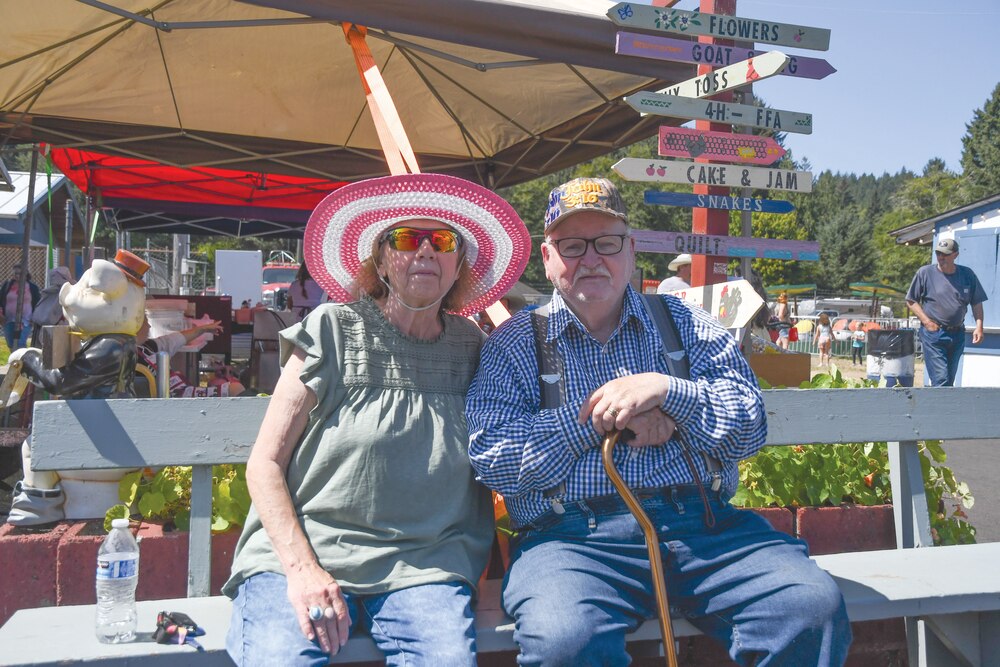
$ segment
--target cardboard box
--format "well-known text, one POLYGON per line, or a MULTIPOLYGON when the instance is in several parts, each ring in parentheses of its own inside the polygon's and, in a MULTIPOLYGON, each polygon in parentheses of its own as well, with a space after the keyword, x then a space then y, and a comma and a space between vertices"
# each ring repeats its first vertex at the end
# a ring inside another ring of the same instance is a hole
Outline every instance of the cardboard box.
POLYGON ((765 380, 773 387, 783 386, 790 388, 798 388, 801 383, 810 380, 811 355, 802 353, 781 353, 777 354, 751 354, 748 358, 749 364, 759 379, 765 380))

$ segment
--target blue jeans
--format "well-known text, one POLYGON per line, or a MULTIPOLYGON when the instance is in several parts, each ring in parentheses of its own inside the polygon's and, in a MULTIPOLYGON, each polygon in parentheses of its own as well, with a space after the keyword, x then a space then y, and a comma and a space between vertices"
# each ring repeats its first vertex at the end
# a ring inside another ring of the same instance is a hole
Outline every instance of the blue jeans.
POLYGON ((941 329, 935 332, 928 331, 925 327, 920 327, 919 334, 923 349, 926 376, 929 381, 930 386, 954 386, 960 360, 966 346, 966 336, 964 328, 958 331, 948 331, 941 329))
MULTIPOLYGON (((659 533, 671 608, 687 616, 696 627, 728 647, 730 656, 741 665, 801 667, 843 665, 852 636, 842 596, 832 578, 808 558, 805 543, 775 530, 759 515, 736 509, 715 494, 708 495, 717 522, 711 530, 703 525, 704 507, 695 486, 684 486, 657 490, 640 499, 659 533)), ((566 504, 561 518, 549 511, 518 537, 505 583, 504 606, 516 622, 514 637, 520 648, 519 665, 628 665, 624 635, 655 615, 656 607, 643 531, 617 495, 566 504)))
MULTIPOLYGON (((475 641, 471 607, 471 589, 466 583, 451 583, 419 585, 379 595, 361 596, 345 595, 352 621, 351 634, 356 633, 359 607, 365 615, 366 624, 378 648, 386 655, 386 665, 475 667, 475 641)), ((283 574, 261 573, 249 578, 241 584, 233 604, 233 613, 226 643, 228 653, 238 666, 326 666, 331 656, 320 649, 317 641, 310 641, 303 635, 287 595, 287 582, 283 574)))
POLYGON ((20 337, 15 346, 15 321, 8 320, 4 325, 4 335, 9 350, 12 351, 27 346, 27 340, 31 330, 31 324, 26 324, 22 326, 20 337))

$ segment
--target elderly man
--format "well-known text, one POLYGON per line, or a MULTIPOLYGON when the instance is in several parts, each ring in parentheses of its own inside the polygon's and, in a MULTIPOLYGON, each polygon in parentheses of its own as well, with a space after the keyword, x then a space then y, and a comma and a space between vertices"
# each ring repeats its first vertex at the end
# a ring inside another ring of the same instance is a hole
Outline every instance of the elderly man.
POLYGON ((561 185, 550 196, 541 253, 547 275, 556 290, 544 314, 519 313, 499 328, 486 343, 467 401, 471 461, 482 481, 504 495, 517 534, 503 597, 504 607, 515 620, 521 665, 628 665, 624 635, 655 614, 655 600, 643 534, 603 471, 599 448, 603 435, 616 428, 632 438, 614 452, 616 464, 658 528, 670 600, 705 632, 724 644, 737 662, 747 665, 839 665, 844 662, 851 635, 842 598, 832 579, 808 559, 805 543, 772 529, 759 515, 734 509, 727 501, 738 481, 737 462, 759 450, 765 440, 766 424, 761 393, 733 338, 706 313, 668 295, 660 296, 687 358, 686 378, 670 374, 672 358, 641 298, 627 283, 634 266, 634 246, 620 194, 609 180, 584 178, 561 185), (560 358, 559 373, 541 370, 537 351, 560 358), (554 404, 543 384, 559 385, 564 400, 554 404))
POLYGON ((970 304, 976 324, 971 335, 973 344, 979 344, 983 338, 984 310, 982 304, 988 298, 973 269, 955 264, 960 250, 955 239, 941 239, 935 247, 936 264, 922 266, 914 276, 906 296, 907 304, 922 323, 919 334, 923 349, 927 377, 929 386, 954 386, 959 364, 966 343, 964 319, 970 304))

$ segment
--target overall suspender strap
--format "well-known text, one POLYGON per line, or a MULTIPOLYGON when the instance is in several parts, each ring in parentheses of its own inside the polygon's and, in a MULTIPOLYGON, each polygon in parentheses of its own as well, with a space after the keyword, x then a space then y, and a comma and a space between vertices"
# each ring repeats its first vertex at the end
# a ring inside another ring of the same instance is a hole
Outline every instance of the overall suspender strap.
POLYGON ((561 406, 565 402, 562 358, 557 349, 555 343, 547 340, 548 306, 544 306, 531 312, 531 319, 535 340, 535 347, 539 373, 541 409, 553 409, 561 406))
MULTIPOLYGON (((683 379, 690 379, 690 362, 681 342, 678 329, 672 315, 660 295, 643 294, 643 302, 647 312, 653 320, 661 338, 661 351, 671 375, 683 379)), ((717 492, 721 488, 722 476, 722 466, 718 459, 703 452, 701 453, 706 469, 712 479, 712 490, 717 492)), ((700 481, 692 462, 688 458, 688 463, 696 482, 700 481)), ((682 449, 687 456, 688 445, 678 431, 682 444, 682 449)))
MULTIPOLYGON (((564 405, 565 399, 563 369, 563 359, 556 348, 555 341, 547 341, 547 331, 549 310, 547 305, 530 312, 535 342, 536 359, 538 365, 541 409, 554 409, 564 405)), ((566 482, 561 482, 542 493, 549 501, 554 512, 561 515, 565 511, 561 502, 566 493, 566 482)))

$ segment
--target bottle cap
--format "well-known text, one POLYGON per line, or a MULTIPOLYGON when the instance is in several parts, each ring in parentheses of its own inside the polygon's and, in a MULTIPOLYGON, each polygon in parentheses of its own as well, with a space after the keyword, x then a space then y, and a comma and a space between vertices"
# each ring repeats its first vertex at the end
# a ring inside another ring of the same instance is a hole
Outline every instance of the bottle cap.
POLYGON ((125 518, 117 518, 112 520, 112 528, 129 528, 129 519, 125 518))

